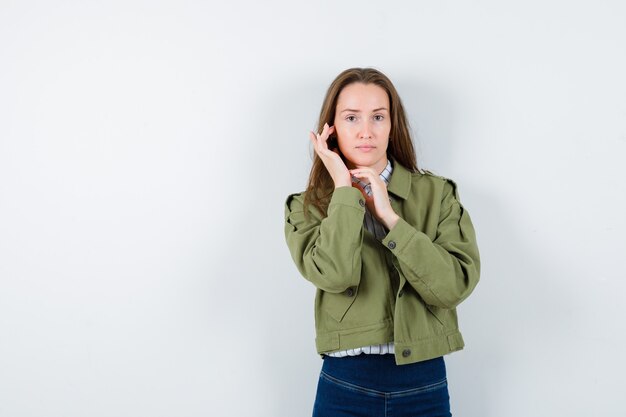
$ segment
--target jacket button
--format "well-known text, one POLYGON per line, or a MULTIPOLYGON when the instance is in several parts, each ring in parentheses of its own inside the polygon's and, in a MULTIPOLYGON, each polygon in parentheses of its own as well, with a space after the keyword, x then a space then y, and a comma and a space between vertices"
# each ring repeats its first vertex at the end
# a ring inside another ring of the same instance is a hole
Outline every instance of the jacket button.
POLYGON ((405 358, 410 356, 411 354, 411 350, 409 349, 404 349, 402 352, 402 356, 405 357, 405 358))
POLYGON ((361 207, 364 207, 365 205, 365 201, 363 199, 359 199, 359 203, 361 207))
POLYGON ((390 241, 388 242, 388 246, 390 249, 394 249, 396 246, 396 245, 395 241, 390 241))
POLYGON ((346 295, 349 297, 353 297, 354 295, 354 289, 351 287, 346 290, 346 295))

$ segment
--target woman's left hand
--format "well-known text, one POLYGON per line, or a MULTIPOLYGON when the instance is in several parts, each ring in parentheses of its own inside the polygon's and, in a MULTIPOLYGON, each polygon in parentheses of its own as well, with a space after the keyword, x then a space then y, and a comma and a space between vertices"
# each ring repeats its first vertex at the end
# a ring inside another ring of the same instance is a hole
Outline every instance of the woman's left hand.
POLYGON ((380 177, 372 168, 366 167, 349 170, 350 174, 360 179, 370 183, 372 196, 367 195, 365 191, 360 186, 358 187, 361 191, 365 199, 369 211, 383 224, 390 230, 394 227, 399 218, 391 206, 385 182, 380 177))

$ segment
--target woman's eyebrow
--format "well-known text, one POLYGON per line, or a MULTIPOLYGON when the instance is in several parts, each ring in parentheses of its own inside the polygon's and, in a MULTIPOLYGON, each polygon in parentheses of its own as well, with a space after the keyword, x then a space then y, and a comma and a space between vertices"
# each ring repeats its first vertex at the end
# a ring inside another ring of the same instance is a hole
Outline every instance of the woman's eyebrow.
MULTIPOLYGON (((352 112, 356 113, 361 112, 361 110, 355 109, 345 109, 341 111, 341 113, 346 112, 352 112)), ((384 107, 379 107, 381 108, 373 109, 372 112, 382 111, 383 110, 387 111, 388 109, 384 107)))

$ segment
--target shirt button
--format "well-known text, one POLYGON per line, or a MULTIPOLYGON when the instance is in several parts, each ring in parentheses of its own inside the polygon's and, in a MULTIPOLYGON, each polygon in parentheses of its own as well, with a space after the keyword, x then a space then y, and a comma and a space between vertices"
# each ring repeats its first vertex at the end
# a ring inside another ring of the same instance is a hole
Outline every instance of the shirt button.
POLYGON ((353 288, 351 287, 346 290, 346 294, 348 297, 352 297, 354 296, 354 292, 355 292, 353 288))
POLYGON ((409 349, 404 349, 402 352, 402 356, 406 358, 410 356, 411 354, 411 350, 409 349))
POLYGON ((364 207, 365 205, 365 201, 363 199, 359 199, 359 202, 360 206, 364 207))
POLYGON ((388 242, 388 246, 390 249, 394 249, 396 246, 396 245, 395 241, 390 241, 388 242))

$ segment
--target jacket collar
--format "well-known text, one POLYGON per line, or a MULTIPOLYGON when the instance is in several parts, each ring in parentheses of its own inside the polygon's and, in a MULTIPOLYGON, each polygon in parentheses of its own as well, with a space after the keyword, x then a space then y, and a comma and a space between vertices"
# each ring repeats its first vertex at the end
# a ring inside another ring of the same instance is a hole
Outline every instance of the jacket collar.
POLYGON ((393 165, 393 170, 388 186, 388 190, 397 196, 403 198, 401 199, 406 199, 409 195, 411 183, 411 172, 407 170, 404 166, 397 162, 395 158, 391 157, 393 165))

